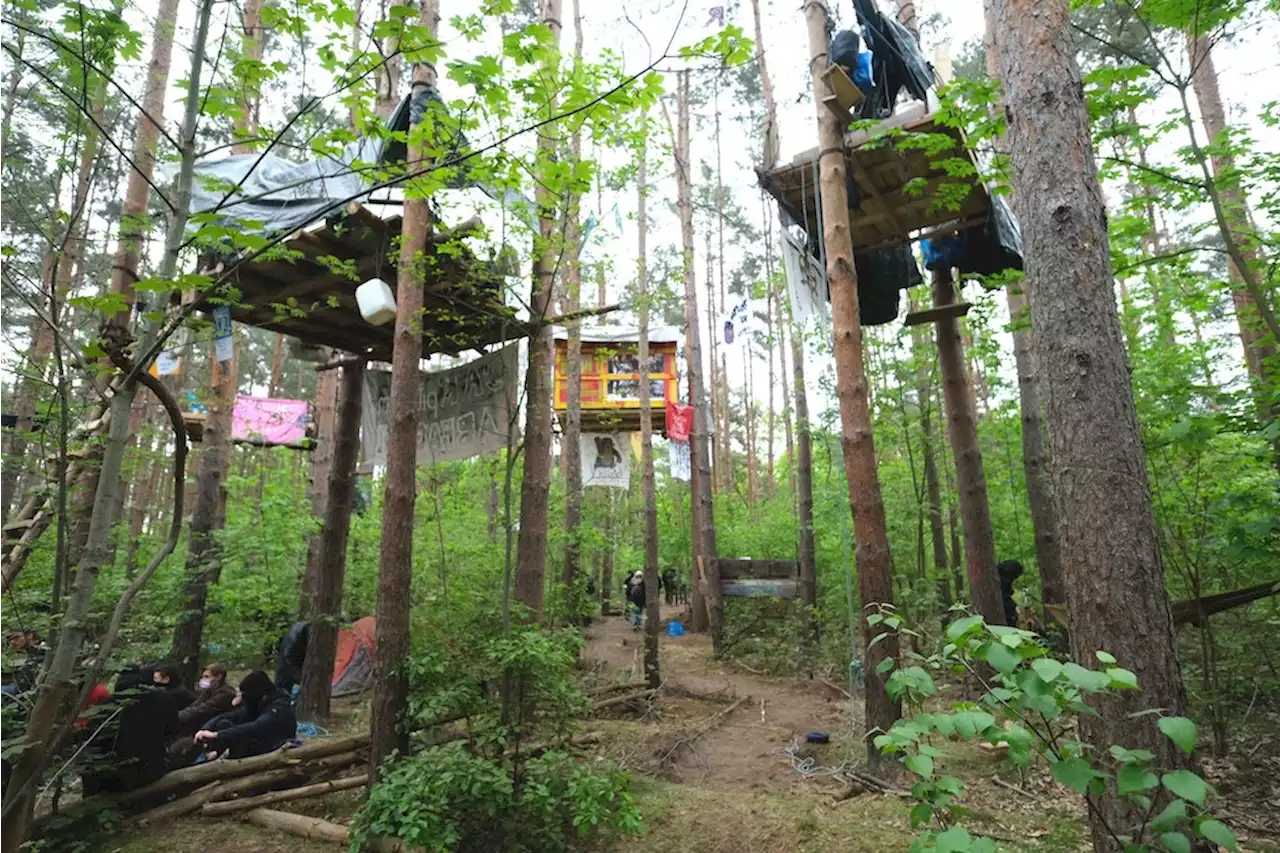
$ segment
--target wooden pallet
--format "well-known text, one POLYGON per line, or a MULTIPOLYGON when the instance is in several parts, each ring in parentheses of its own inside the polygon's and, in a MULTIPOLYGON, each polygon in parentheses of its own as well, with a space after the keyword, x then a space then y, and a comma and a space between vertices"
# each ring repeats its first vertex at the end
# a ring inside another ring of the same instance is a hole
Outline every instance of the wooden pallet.
MULTIPOLYGON (((869 128, 847 132, 845 166, 861 192, 860 204, 850 210, 850 227, 856 252, 896 245, 923 238, 947 234, 985 222, 991 205, 986 189, 976 176, 953 177, 946 167, 958 161, 975 162, 960 130, 938 123, 926 105, 917 103, 869 128), (910 144, 923 141, 925 134, 932 140, 946 137, 951 141, 934 152, 910 144), (944 204, 942 198, 955 194, 954 204, 944 204)), ((758 172, 761 184, 794 220, 801 223, 810 234, 820 235, 816 182, 817 147, 795 157, 792 162, 768 172, 758 172)))

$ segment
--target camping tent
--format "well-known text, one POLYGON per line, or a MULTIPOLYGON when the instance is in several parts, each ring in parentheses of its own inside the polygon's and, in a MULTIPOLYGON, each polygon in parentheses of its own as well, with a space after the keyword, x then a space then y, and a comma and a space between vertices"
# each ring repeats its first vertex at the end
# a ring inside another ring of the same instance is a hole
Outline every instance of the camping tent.
POLYGON ((373 683, 375 640, 375 621, 373 617, 364 617, 347 626, 339 629, 330 697, 339 697, 357 693, 371 687, 373 683))

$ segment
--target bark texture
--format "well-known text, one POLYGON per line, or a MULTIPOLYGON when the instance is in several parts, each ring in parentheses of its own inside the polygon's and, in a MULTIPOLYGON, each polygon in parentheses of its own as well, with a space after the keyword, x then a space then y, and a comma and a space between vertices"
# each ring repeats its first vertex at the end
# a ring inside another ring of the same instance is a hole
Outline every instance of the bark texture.
MULTIPOLYGON (((1023 233, 1033 323, 1035 360, 1042 370, 1053 465, 1053 485, 1059 504, 1067 600, 1072 616, 1072 649, 1075 660, 1088 664, 1102 648, 1136 673, 1141 690, 1125 692, 1098 704, 1100 716, 1081 719, 1081 738, 1103 752, 1112 744, 1151 749, 1166 767, 1183 762, 1168 739, 1157 731, 1154 717, 1129 715, 1153 707, 1175 715, 1185 710, 1185 693, 1176 659, 1173 630, 1142 444, 1113 288, 1103 199, 1097 176, 1081 77, 1071 36, 1067 0, 995 0, 996 23, 1002 42, 1019 48, 1001 51, 1015 202, 1023 233)), ((1113 850, 1102 823, 1126 819, 1118 800, 1108 797, 1091 821, 1096 851, 1113 850)))
POLYGON ((706 432, 707 418, 707 393, 703 383, 702 359, 694 261, 689 113, 689 71, 682 71, 679 76, 676 160, 678 198, 685 266, 685 322, 690 401, 694 409, 693 425, 690 439, 693 534, 695 557, 692 575, 692 626, 694 630, 710 630, 717 655, 722 647, 723 614, 719 583, 711 481, 709 442, 706 432))
MULTIPOLYGON (((401 246, 397 277, 396 310, 391 378, 389 428, 376 609, 375 683, 372 700, 370 778, 376 780, 379 766, 393 751, 407 747, 407 736, 398 730, 398 722, 408 703, 408 681, 402 665, 409 655, 418 413, 420 386, 418 365, 422 352, 422 332, 419 324, 428 267, 425 253, 433 215, 427 198, 409 196, 404 202, 401 246)), ((434 65, 415 64, 412 70, 412 97, 426 100, 427 90, 437 82, 434 65)), ((411 127, 406 169, 417 169, 428 153, 415 125, 411 127)), ((433 35, 439 30, 439 0, 423 0, 418 23, 433 35)))
MULTIPOLYGON (((332 467, 335 449, 336 411, 340 377, 337 370, 320 371, 317 377, 315 399, 316 445, 311 455, 310 498, 313 518, 323 525, 328 497, 329 474, 332 467)), ((310 618, 314 615, 313 598, 319 583, 320 564, 322 560, 322 536, 314 534, 309 545, 304 577, 300 586, 299 615, 303 618, 310 618)))
MULTIPOLYGON (((515 597, 528 609, 530 618, 535 621, 541 617, 544 593, 551 466, 551 384, 553 353, 550 327, 539 325, 529 338, 529 360, 526 381, 526 420, 524 438, 524 463, 521 489, 520 520, 515 579, 515 597)), ((539 182, 534 193, 539 219, 539 233, 534 246, 534 271, 530 308, 531 318, 535 323, 548 317, 554 285, 555 262, 558 255, 556 199, 544 182, 539 182)), ((561 36, 561 0, 540 0, 540 19, 551 33, 552 66, 558 63, 558 48, 561 36)), ((556 139, 550 126, 540 129, 537 142, 539 169, 549 169, 555 159, 556 139)), ((556 101, 552 96, 547 103, 547 118, 554 112, 556 101)))
MULTIPOLYGON (((659 651, 660 606, 658 520, 652 439, 653 421, 648 377, 650 312, 647 270, 647 146, 642 142, 637 158, 638 205, 637 210, 637 276, 639 333, 638 338, 638 352, 642 375, 640 386, 641 467, 642 474, 644 578, 646 598, 644 669, 646 681, 651 688, 660 686, 659 651)), ((641 134, 647 134, 647 120, 642 116, 641 134)))
MULTIPOLYGON (((566 595, 573 599, 574 582, 580 571, 581 555, 580 531, 583 495, 581 454, 580 449, 581 423, 581 319, 567 320, 566 365, 566 411, 562 447, 565 481, 565 547, 562 579, 566 595)), ((581 301, 581 272, 582 230, 580 221, 581 195, 571 191, 567 203, 565 230, 566 247, 565 296, 562 313, 573 314, 579 309, 581 301)), ((581 63, 583 43, 582 19, 578 0, 574 0, 575 64, 581 63)), ((581 154, 581 128, 575 130, 571 143, 570 160, 577 165, 581 154)))
MULTIPOLYGON (((1187 47, 1192 69, 1192 83, 1200 111, 1201 122, 1212 147, 1210 157, 1214 174, 1219 182, 1225 216, 1232 238, 1239 244, 1240 253, 1248 264, 1256 263, 1258 258, 1247 200, 1239 185, 1233 155, 1221 145, 1227 124, 1209 37, 1188 34, 1187 47)), ((1269 423, 1280 417, 1280 402, 1275 399, 1280 366, 1276 365, 1276 346, 1259 314, 1259 306, 1246 285, 1244 273, 1233 257, 1228 257, 1228 273, 1232 286, 1232 297, 1247 368, 1258 392, 1261 413, 1269 423)))
POLYGON ((342 368, 339 409, 335 434, 333 461, 326 489, 328 493, 322 530, 318 537, 320 560, 308 638, 307 651, 302 672, 298 702, 298 719, 322 723, 328 720, 330 709, 330 692, 336 653, 338 624, 342 603, 349 531, 354 502, 362 404, 364 363, 342 368))
MULTIPOLYGON (((974 408, 973 394, 965 364, 963 343, 957 318, 947 317, 937 320, 938 349, 947 419, 956 472, 961 520, 964 533, 964 550, 971 606, 991 624, 1002 624, 1006 622, 996 570, 996 559, 986 482, 974 408)), ((950 270, 933 272, 933 305, 942 308, 955 302, 954 281, 950 270)))
MULTIPOLYGON (((877 470, 859 314, 856 276, 850 230, 843 141, 839 118, 822 103, 828 89, 821 75, 828 68, 827 43, 828 11, 824 0, 810 0, 805 7, 811 56, 810 61, 820 150, 826 153, 820 159, 822 218, 832 310, 836 375, 836 393, 840 409, 843 455, 855 532, 856 558, 861 604, 866 615, 874 603, 892 604, 891 565, 884 507, 877 470)), ((893 637, 869 647, 870 629, 864 618, 859 621, 865 649, 866 695, 866 728, 887 730, 900 715, 900 704, 889 697, 877 666, 887 657, 897 658, 897 643, 893 637)), ((868 743, 869 760, 878 763, 879 753, 868 743)))

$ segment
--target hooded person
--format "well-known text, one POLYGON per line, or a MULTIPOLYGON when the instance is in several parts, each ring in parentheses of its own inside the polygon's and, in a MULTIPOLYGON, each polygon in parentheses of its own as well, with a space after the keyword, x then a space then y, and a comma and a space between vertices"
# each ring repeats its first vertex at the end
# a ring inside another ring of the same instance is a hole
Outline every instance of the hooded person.
POLYGON ((181 674, 177 666, 170 664, 164 664, 154 669, 152 673, 152 681, 154 685, 163 689, 175 704, 175 710, 180 712, 192 703, 196 694, 183 684, 181 674))
POLYGON ((293 624, 279 644, 276 664, 275 685, 291 694, 295 685, 300 682, 309 640, 309 622, 301 621, 293 624))
POLYGON ((646 604, 646 592, 644 579, 642 571, 635 571, 627 582, 627 598, 631 606, 631 622, 634 627, 639 627, 646 604))
POLYGON ((242 758, 266 753, 279 747, 296 736, 296 720, 292 697, 285 690, 278 688, 263 671, 252 671, 241 681, 232 710, 214 718, 193 737, 194 742, 203 748, 219 754, 225 753, 232 758, 242 758))
POLYGON ((130 667, 118 675, 115 692, 101 710, 108 716, 85 750, 89 768, 81 775, 85 797, 100 793, 117 793, 136 789, 159 779, 167 770, 167 743, 177 730, 177 707, 172 695, 153 680, 155 676, 143 667, 130 667))

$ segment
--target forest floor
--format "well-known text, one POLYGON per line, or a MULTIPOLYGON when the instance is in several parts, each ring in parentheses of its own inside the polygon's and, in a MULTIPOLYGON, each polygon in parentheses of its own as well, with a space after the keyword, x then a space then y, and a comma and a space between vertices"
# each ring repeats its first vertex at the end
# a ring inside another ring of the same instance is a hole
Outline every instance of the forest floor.
MULTIPOLYGON (((644 835, 604 845, 599 853, 797 853, 886 853, 908 850, 912 836, 907 816, 910 801, 901 795, 866 793, 840 799, 846 786, 835 771, 860 765, 862 722, 843 691, 805 673, 774 677, 714 659, 706 635, 664 636, 660 662, 664 684, 651 703, 605 709, 588 727, 603 733, 598 753, 616 761, 633 774, 633 791, 646 823, 644 835), (831 743, 817 747, 804 742, 808 731, 828 732, 831 743)), ((1076 798, 1039 770, 1021 777, 1016 770, 968 745, 951 743, 938 767, 966 781, 967 828, 995 838, 1008 853, 1072 853, 1090 850, 1076 798)), ((110 849, 119 853, 335 853, 335 845, 281 836, 234 820, 193 818, 173 827, 155 828, 120 839, 110 849)), ((588 645, 583 655, 589 690, 642 678, 643 636, 619 616, 597 619, 587 631, 588 645)), ((1252 769, 1235 768, 1214 780, 1241 819, 1264 831, 1280 808, 1275 782, 1280 761, 1269 748, 1252 769)), ((345 822, 359 805, 356 791, 298 803, 293 811, 345 822)), ((1248 851, 1280 853, 1279 838, 1237 827, 1248 851)), ((342 706, 336 731, 368 724, 363 705, 342 706)), ((664 621, 681 616, 679 608, 664 608, 664 621)), ((899 777, 885 780, 906 789, 910 780, 899 777)))

